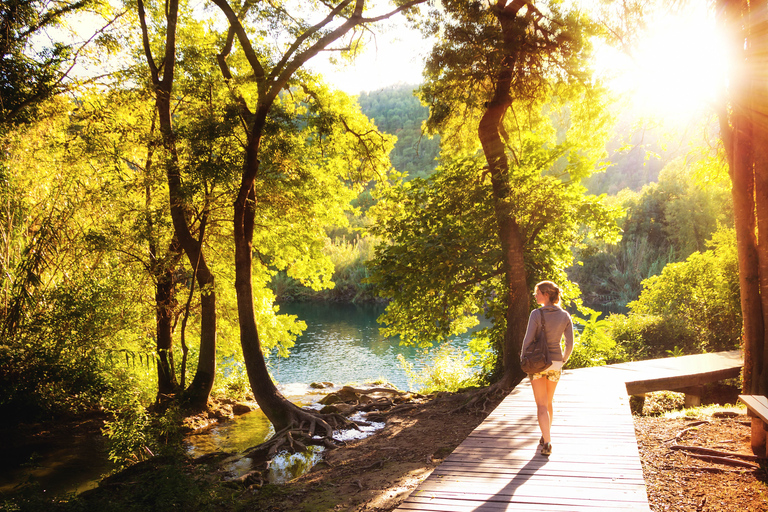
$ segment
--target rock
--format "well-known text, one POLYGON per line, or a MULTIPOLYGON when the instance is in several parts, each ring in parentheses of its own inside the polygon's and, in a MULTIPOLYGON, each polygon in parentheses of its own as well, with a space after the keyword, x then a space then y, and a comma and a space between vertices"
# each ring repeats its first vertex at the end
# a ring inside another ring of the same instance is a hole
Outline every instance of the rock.
POLYGON ((225 406, 221 406, 210 411, 209 411, 208 415, 210 418, 214 418, 219 421, 233 418, 232 417, 232 408, 226 404, 225 406))
POLYGON ((352 404, 340 403, 323 407, 320 412, 324 414, 333 413, 337 413, 342 415, 346 415, 350 414, 354 411, 356 406, 352 404))
POLYGON ((310 384, 310 387, 314 389, 324 389, 334 387, 333 383, 327 382, 314 382, 310 384))
POLYGON ((235 415, 240 415, 245 414, 252 411, 252 410, 251 406, 247 405, 248 404, 237 402, 239 403, 235 403, 232 407, 232 413, 235 415))
POLYGON ((733 411, 717 411, 712 414, 713 417, 718 418, 735 418, 741 415, 740 413, 733 411))
POLYGON ((327 395, 318 401, 321 404, 326 405, 330 405, 341 402, 341 400, 337 394, 333 393, 328 395, 327 395))
POLYGON ((359 396, 351 386, 345 386, 337 392, 335 394, 339 397, 342 402, 358 402, 359 396))

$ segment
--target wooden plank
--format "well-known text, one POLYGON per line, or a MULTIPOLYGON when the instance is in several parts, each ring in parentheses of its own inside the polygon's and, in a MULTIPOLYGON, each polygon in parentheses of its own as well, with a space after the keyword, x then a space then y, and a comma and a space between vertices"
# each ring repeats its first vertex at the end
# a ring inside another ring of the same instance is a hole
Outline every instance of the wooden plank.
POLYGON ((639 394, 656 391, 667 390, 673 391, 719 381, 728 378, 738 377, 743 365, 743 357, 740 350, 684 356, 616 364, 586 369, 582 369, 593 374, 595 378, 608 378, 625 382, 628 394, 639 394))
POLYGON ((577 371, 568 371, 561 380, 555 396, 552 436, 553 453, 549 458, 539 455, 539 431, 535 403, 528 379, 524 380, 419 487, 397 510, 450 511, 491 510, 612 510, 649 510, 626 389, 622 382, 583 376, 577 371))
POLYGON ((745 404, 751 412, 761 419, 764 423, 768 423, 768 397, 759 395, 739 395, 739 400, 745 404))
POLYGON ((519 384, 498 406, 397 509, 401 511, 452 512, 519 510, 524 511, 545 511, 594 512, 598 510, 634 510, 648 512, 649 508, 627 393, 691 387, 737 374, 742 364, 741 353, 735 351, 565 371, 555 396, 552 436, 553 454, 547 458, 538 454, 539 431, 534 400, 528 378, 519 384))
MULTIPOLYGON (((412 495, 397 510, 409 511, 416 510, 426 512, 484 512, 507 511, 511 509, 510 503, 506 502, 488 500, 444 498, 435 496, 412 495)), ((596 500, 590 500, 578 503, 558 503, 550 500, 544 503, 517 501, 512 509, 518 512, 595 512, 599 510, 617 510, 621 511, 638 510, 649 510, 641 504, 633 503, 614 503, 608 509, 604 503, 596 500)))

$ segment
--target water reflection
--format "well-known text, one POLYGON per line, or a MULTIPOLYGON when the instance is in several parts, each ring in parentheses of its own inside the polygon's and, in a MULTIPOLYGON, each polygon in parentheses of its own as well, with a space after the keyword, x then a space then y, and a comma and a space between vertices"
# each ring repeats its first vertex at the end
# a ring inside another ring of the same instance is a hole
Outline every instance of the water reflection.
POLYGON ((242 451, 266 441, 274 432, 273 427, 261 410, 257 409, 251 412, 202 432, 188 436, 187 441, 187 453, 194 458, 210 453, 219 452, 233 453, 242 451))
MULTIPOLYGON (((408 361, 413 363, 416 370, 420 370, 429 358, 421 351, 413 347, 399 346, 399 338, 385 338, 379 334, 380 325, 375 320, 384 312, 384 305, 331 304, 317 303, 292 303, 281 306, 280 313, 296 315, 307 324, 307 330, 298 338, 288 359, 275 357, 271 358, 271 370, 275 379, 282 384, 328 381, 338 384, 371 382, 381 378, 385 379, 401 389, 409 389, 407 378, 397 358, 397 354, 403 354, 408 361)), ((470 335, 459 336, 453 344, 465 350, 470 335)))

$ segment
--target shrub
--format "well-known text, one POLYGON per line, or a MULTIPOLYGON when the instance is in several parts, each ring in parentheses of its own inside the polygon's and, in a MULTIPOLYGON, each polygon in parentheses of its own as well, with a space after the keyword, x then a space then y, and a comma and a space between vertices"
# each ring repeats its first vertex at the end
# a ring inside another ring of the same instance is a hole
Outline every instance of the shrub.
POLYGON ((432 359, 430 363, 424 365, 420 372, 415 372, 413 363, 406 361, 402 354, 398 354, 398 358, 407 376, 410 386, 416 387, 419 392, 427 394, 439 391, 457 392, 462 389, 480 385, 479 378, 476 371, 468 365, 460 350, 448 344, 444 344, 432 352, 432 359))
POLYGON ((632 313, 631 317, 642 315, 660 316, 664 322, 671 323, 676 331, 686 333, 685 339, 678 343, 670 340, 666 343, 665 350, 673 350, 677 344, 686 353, 726 350, 738 347, 741 333, 741 316, 738 275, 738 263, 735 245, 735 234, 733 229, 720 229, 709 243, 711 249, 702 253, 693 253, 686 261, 667 265, 659 276, 652 277, 644 281, 644 288, 638 299, 628 305, 632 313))
POLYGON ((624 315, 614 314, 605 319, 609 335, 614 340, 621 351, 625 360, 640 360, 664 357, 668 355, 667 351, 673 351, 676 347, 680 347, 687 353, 694 353, 697 342, 695 333, 688 329, 685 320, 677 317, 665 317, 658 315, 644 315, 636 314, 624 315))
POLYGON ((578 368, 596 366, 618 362, 624 359, 623 348, 612 338, 607 334, 608 323, 605 319, 597 320, 601 313, 587 309, 590 313, 590 318, 587 320, 574 317, 575 322, 582 325, 581 331, 574 340, 574 347, 565 368, 578 368))

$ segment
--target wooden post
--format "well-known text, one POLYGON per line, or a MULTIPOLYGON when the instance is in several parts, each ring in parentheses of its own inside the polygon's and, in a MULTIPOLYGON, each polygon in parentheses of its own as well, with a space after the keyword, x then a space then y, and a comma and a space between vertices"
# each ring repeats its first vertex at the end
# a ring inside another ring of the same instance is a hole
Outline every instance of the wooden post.
POLYGON ((768 453, 766 449, 766 435, 765 424, 761 418, 753 416, 750 410, 751 420, 751 447, 754 454, 760 457, 766 457, 768 453))
POLYGON ((693 407, 697 407, 701 405, 701 397, 703 390, 703 386, 695 386, 691 387, 683 388, 677 392, 681 392, 685 394, 684 403, 684 407, 689 408, 693 407))

